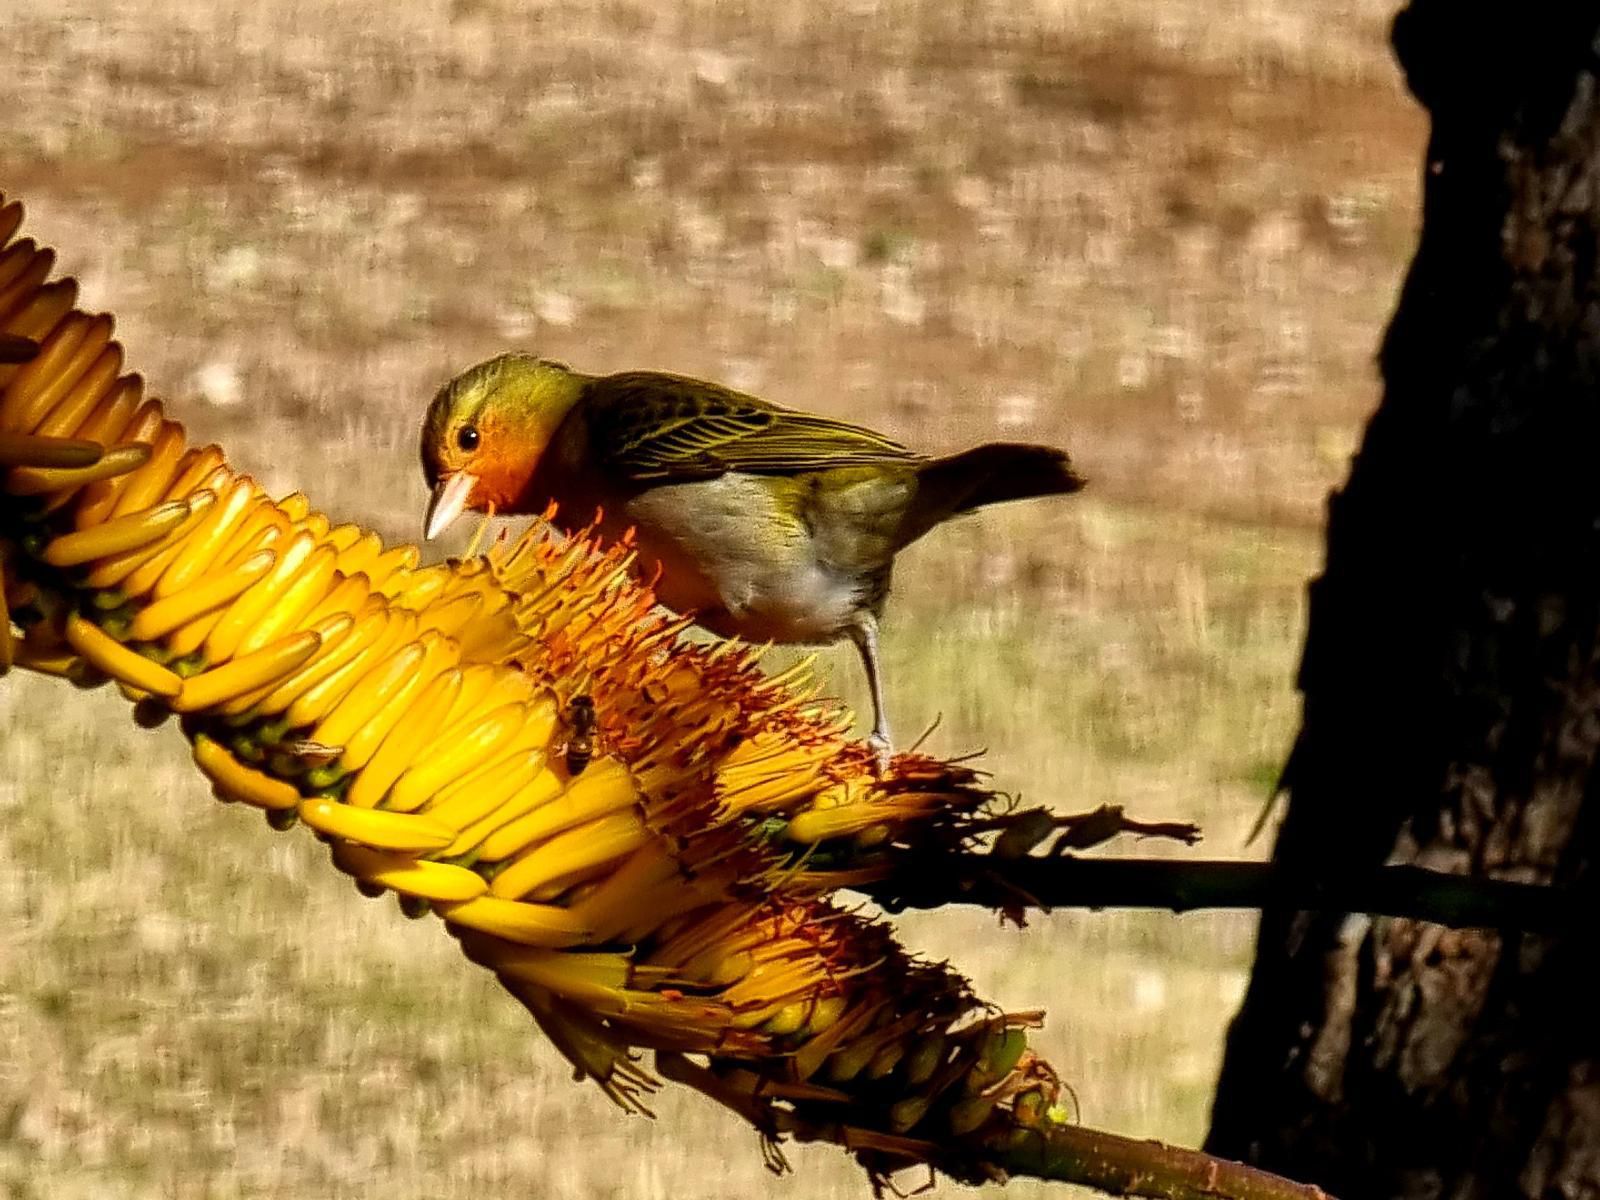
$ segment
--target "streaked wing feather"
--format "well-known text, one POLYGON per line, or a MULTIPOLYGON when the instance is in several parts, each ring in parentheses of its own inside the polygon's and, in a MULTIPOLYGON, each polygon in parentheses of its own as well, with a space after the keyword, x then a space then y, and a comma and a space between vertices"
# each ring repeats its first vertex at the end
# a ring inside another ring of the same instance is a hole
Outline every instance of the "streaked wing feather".
POLYGON ((921 461, 921 457, 901 444, 872 431, 816 415, 792 411, 712 383, 654 372, 634 372, 600 378, 589 385, 586 403, 592 445, 599 460, 615 474, 635 481, 703 479, 734 471, 756 474, 789 474, 840 467, 921 461))

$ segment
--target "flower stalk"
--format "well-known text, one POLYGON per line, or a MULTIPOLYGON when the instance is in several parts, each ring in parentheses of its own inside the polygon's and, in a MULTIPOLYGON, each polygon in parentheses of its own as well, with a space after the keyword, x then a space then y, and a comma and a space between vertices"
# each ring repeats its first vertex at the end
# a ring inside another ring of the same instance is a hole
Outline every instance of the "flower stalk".
POLYGON ((573 1065, 625 1109, 643 1112, 663 1077, 695 1086, 755 1124, 779 1167, 783 1138, 829 1139, 855 1153, 876 1180, 920 1162, 972 1183, 1020 1170, 1066 1171, 1027 1138, 1066 1128, 1057 1076, 1026 1047, 1037 1013, 1003 1014, 981 1003, 953 969, 916 960, 883 927, 833 903, 835 888, 889 878, 907 853, 998 832, 1026 849, 1058 827, 1054 818, 1007 813, 969 767, 904 754, 880 777, 868 748, 847 738, 848 714, 818 699, 806 666, 768 676, 745 645, 692 646, 629 573, 630 547, 525 535, 459 561, 422 567, 417 551, 328 518, 299 493, 275 500, 213 446, 195 447, 124 364, 110 318, 78 312, 73 280, 48 281, 53 254, 13 237, 21 213, 15 202, 0 209, 0 671, 13 665, 122 690, 142 726, 177 725, 218 800, 261 812, 274 830, 306 826, 365 895, 394 894, 407 915, 440 917, 470 960, 495 973, 573 1065), (574 705, 586 710, 580 751, 574 705))
POLYGON ((1238 909, 1366 913, 1456 927, 1559 933, 1588 918, 1588 908, 1577 888, 1461 875, 1408 865, 1383 866, 1350 870, 1331 863, 1326 873, 1288 870, 1274 863, 1227 860, 1116 858, 1097 859, 1068 854, 1020 857, 998 862, 991 853, 935 852, 909 855, 896 874, 861 888, 889 911, 966 904, 1001 910, 1020 920, 1028 908, 1156 908, 1178 913, 1206 909, 1238 909))

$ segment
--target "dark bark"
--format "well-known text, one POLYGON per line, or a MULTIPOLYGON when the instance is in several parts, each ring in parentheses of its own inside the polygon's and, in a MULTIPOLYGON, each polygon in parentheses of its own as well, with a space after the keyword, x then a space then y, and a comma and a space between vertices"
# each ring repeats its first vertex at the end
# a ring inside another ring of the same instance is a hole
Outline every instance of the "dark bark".
MULTIPOLYGON (((1301 668, 1304 723, 1284 781, 1292 797, 1274 854, 1287 867, 1328 874, 1388 862, 1572 887, 1591 912, 1600 711, 1600 298, 1595 270, 1600 243, 1600 6, 1415 0, 1396 20, 1393 39, 1410 88, 1431 114, 1421 239, 1380 355, 1386 391, 1344 488, 1330 499, 1327 567, 1311 589, 1310 625, 1301 668)), ((1595 1017, 1593 919, 1554 936, 1453 932, 1409 921, 1308 913, 1266 913, 1251 987, 1230 1032, 1207 1148, 1355 1197, 1550 1197, 1600 1194, 1600 1023, 1595 1017)))

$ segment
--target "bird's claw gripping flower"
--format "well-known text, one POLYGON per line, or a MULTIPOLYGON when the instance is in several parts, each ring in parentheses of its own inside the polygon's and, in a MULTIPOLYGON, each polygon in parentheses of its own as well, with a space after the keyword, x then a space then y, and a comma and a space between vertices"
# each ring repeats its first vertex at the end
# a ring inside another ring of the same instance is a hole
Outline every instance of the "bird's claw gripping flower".
MULTIPOLYGON (((0 252, 0 629, 0 664, 118 685, 150 728, 173 715, 218 799, 261 810, 274 830, 308 824, 366 895, 394 892, 409 915, 439 915, 470 958, 495 972, 572 1063, 622 1106, 640 1110, 657 1081, 635 1061, 638 1050, 757 1124, 767 1138, 827 1139, 852 1148, 875 1173, 921 1159, 970 1181, 995 1174, 994 1139, 1044 1127, 1058 1092, 1052 1075, 1019 1049, 1025 1017, 1006 1017, 979 1003, 957 973, 907 955, 884 928, 830 902, 835 882, 885 877, 907 847, 960 841, 993 800, 967 769, 908 754, 877 779, 867 748, 844 737, 849 715, 815 700, 805 670, 767 677, 744 645, 691 646, 630 574, 634 548, 581 537, 560 544, 529 535, 466 561, 420 568, 416 551, 330 521, 299 494, 275 500, 213 447, 195 448, 123 365, 109 319, 76 312, 72 281, 45 282, 52 256, 24 240, 0 252), (565 753, 563 713, 579 693, 593 701, 593 752, 580 771, 565 753)), ((470 477, 443 476, 429 531, 469 499, 470 477)), ((15 232, 20 206, 0 205, 0 244, 15 232)))

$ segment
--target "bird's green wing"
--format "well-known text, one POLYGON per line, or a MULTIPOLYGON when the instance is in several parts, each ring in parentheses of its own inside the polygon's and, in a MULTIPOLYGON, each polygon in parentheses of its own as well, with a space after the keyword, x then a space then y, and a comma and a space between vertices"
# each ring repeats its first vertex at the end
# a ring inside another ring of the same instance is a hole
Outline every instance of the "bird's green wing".
POLYGON ((756 474, 794 474, 838 467, 921 462, 923 457, 881 434, 825 417, 785 409, 717 384, 663 373, 638 371, 602 377, 589 382, 584 399, 592 451, 599 462, 617 476, 638 481, 686 481, 713 477, 732 471, 756 474))

